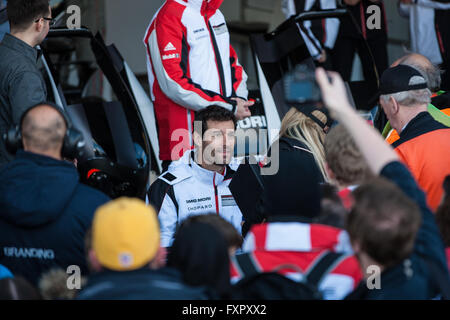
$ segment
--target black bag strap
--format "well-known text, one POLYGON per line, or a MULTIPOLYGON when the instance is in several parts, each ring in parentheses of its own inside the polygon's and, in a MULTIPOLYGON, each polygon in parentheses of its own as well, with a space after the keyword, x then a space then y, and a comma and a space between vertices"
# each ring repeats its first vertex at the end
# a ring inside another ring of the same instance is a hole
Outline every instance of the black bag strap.
POLYGON ((318 287, 323 278, 337 265, 344 259, 348 256, 346 254, 327 251, 319 255, 313 263, 309 268, 305 274, 306 282, 315 286, 318 287))
POLYGON ((246 277, 251 277, 256 275, 262 272, 259 267, 256 263, 255 258, 250 254, 252 253, 243 253, 245 254, 240 254, 235 256, 234 259, 236 260, 236 264, 237 268, 241 271, 243 278, 246 277))
MULTIPOLYGON (((344 259, 348 256, 342 253, 338 253, 327 251, 321 254, 320 254, 309 268, 306 273, 304 273, 306 282, 317 287, 318 287, 324 276, 328 274, 337 265, 344 259)), ((236 265, 243 277, 252 277, 263 272, 260 267, 251 253, 246 253, 237 255, 232 259, 235 259, 236 265)), ((282 267, 290 267, 290 264, 282 267)))

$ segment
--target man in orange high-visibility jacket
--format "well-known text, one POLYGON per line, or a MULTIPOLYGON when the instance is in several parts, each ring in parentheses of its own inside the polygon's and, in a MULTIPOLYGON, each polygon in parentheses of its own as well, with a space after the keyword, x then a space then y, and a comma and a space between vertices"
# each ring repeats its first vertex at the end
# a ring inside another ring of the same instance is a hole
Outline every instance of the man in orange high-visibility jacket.
MULTIPOLYGON (((427 81, 428 87, 432 93, 431 102, 428 106, 428 111, 435 120, 449 127, 450 127, 450 92, 441 91, 441 70, 426 57, 420 54, 412 53, 404 56, 394 62, 391 66, 393 67, 399 65, 399 64, 411 66, 419 70, 427 81)), ((389 121, 383 131, 383 136, 385 136, 388 143, 392 144, 400 138, 400 137, 397 131, 391 127, 389 121)))
POLYGON ((387 116, 391 125, 400 135, 400 139, 392 144, 402 160, 410 169, 421 188, 426 192, 428 206, 435 211, 441 200, 443 192, 442 185, 445 177, 450 174, 450 128, 435 120, 426 109, 430 101, 431 93, 427 86, 426 80, 418 70, 410 66, 400 65, 387 69, 383 74, 380 81, 380 104, 387 116))

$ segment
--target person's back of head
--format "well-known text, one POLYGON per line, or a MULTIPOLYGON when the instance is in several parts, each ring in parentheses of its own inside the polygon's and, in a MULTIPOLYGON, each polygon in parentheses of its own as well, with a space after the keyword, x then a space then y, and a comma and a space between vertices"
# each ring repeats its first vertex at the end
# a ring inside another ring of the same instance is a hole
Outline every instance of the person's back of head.
POLYGON ((330 184, 323 184, 321 187, 322 194, 321 203, 321 208, 319 216, 313 222, 326 225, 341 229, 345 228, 348 213, 341 200, 337 192, 338 191, 336 187, 330 184))
POLYGON ((27 32, 29 33, 24 40, 32 46, 41 43, 47 35, 50 26, 51 14, 51 8, 48 0, 10 0, 7 4, 7 11, 11 32, 11 34, 15 34, 27 32))
POLYGON ((417 68, 407 65, 402 64, 395 67, 392 67, 384 71, 380 79, 381 100, 385 103, 389 102, 390 98, 394 98, 398 104, 408 107, 412 107, 426 105, 431 102, 431 93, 425 77, 417 68))
POLYGON ((336 180, 341 187, 360 184, 367 179, 372 176, 369 168, 361 152, 348 132, 343 125, 337 125, 330 130, 326 137, 324 146, 326 159, 328 167, 332 172, 331 176, 336 180))
POLYGON ((23 147, 25 151, 48 156, 58 159, 61 159, 61 153, 67 128, 67 125, 62 114, 53 107, 45 104, 43 104, 32 108, 24 114, 21 123, 21 127, 23 147))
POLYGON ((0 300, 41 300, 41 297, 38 291, 27 281, 21 277, 16 277, 14 278, 6 278, 0 280, 0 300))
POLYGON ((439 91, 441 84, 441 71, 438 66, 434 65, 428 58, 420 54, 414 53, 410 53, 412 54, 408 54, 396 61, 396 65, 401 64, 410 66, 415 68, 420 71, 427 81, 428 87, 431 91, 431 92, 435 92, 439 91))
POLYGON ((316 162, 325 180, 327 180, 327 174, 325 168, 325 158, 323 144, 325 139, 326 133, 329 128, 330 119, 329 115, 322 110, 315 108, 312 110, 307 109, 305 112, 301 112, 293 106, 282 119, 280 133, 280 137, 286 137, 298 140, 307 146, 307 147, 313 154, 316 162))
POLYGON ((242 236, 240 234, 232 224, 220 216, 214 213, 209 214, 204 214, 196 215, 189 217, 186 221, 186 223, 192 223, 196 222, 205 223, 210 225, 216 228, 224 236, 229 248, 230 255, 234 254, 234 252, 242 246, 243 240, 242 236))
POLYGON ((92 248, 89 253, 90 267, 96 271, 100 271, 104 269, 116 271, 131 271, 150 266, 151 261, 156 257, 159 250, 160 236, 159 225, 156 214, 153 208, 145 205, 143 200, 123 197, 112 201, 98 208, 95 213, 92 226, 92 248))
POLYGON ((420 71, 413 67, 406 65, 399 65, 386 69, 383 73, 380 79, 379 100, 380 105, 387 117, 392 127, 401 135, 403 130, 409 122, 419 114, 427 111, 428 104, 431 102, 431 93, 424 75, 420 71))
POLYGON ((178 269, 183 274, 183 278, 186 283, 192 286, 205 286, 213 289, 216 294, 223 298, 227 297, 230 292, 231 287, 230 280, 230 261, 228 251, 228 246, 224 236, 214 227, 208 223, 200 222, 191 222, 188 217, 180 226, 175 235, 174 241, 168 255, 167 266, 178 269))
POLYGON ((363 268, 367 268, 366 263, 379 265, 385 268, 395 265, 410 256, 413 250, 416 236, 421 223, 421 215, 418 206, 409 198, 394 184, 382 178, 376 178, 359 186, 353 193, 355 202, 347 221, 347 228, 355 253, 358 257, 363 268))

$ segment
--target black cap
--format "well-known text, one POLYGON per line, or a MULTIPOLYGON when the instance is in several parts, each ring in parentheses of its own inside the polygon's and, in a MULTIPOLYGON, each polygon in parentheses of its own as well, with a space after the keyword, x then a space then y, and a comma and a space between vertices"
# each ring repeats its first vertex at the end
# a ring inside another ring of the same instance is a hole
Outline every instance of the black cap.
POLYGON ((381 95, 390 94, 406 91, 424 89, 429 88, 425 78, 419 71, 412 67, 405 65, 398 65, 398 66, 389 68, 384 71, 381 77, 379 89, 376 94, 369 99, 369 105, 373 106, 377 104, 378 100, 381 95), (410 84, 411 79, 416 76, 421 77, 424 81, 414 84, 415 85, 410 84))
POLYGON ((398 66, 390 68, 384 71, 381 77, 380 82, 380 86, 379 91, 380 95, 391 94, 406 91, 425 89, 428 87, 426 80, 420 72, 414 68, 406 65, 398 65, 398 66), (416 82, 416 84, 411 84, 411 79, 414 77, 420 77, 423 81, 416 82))

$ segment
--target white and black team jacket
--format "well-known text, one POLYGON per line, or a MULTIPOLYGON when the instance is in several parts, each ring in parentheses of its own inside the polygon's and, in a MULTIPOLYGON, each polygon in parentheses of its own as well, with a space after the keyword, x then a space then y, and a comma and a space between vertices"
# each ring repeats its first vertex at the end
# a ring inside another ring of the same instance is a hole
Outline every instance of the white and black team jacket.
POLYGON ((192 215, 216 213, 235 226, 235 227, 241 233, 242 214, 235 201, 228 187, 234 172, 231 168, 227 166, 223 175, 212 171, 207 170, 198 165, 193 159, 193 155, 195 151, 187 151, 180 160, 173 162, 167 171, 160 176, 150 187, 150 202, 158 213, 161 231, 161 246, 166 247, 170 247, 173 241, 173 236, 177 226, 181 221, 192 215))

